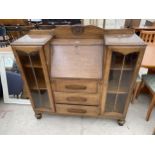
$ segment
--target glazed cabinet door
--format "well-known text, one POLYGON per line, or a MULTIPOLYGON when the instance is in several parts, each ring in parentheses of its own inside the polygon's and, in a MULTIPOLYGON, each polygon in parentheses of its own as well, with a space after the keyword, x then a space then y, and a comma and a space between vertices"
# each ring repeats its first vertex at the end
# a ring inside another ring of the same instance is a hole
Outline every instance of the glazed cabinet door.
POLYGON ((106 67, 108 76, 107 75, 107 79, 105 79, 105 83, 106 87, 104 91, 106 97, 105 102, 103 109, 103 113, 106 115, 116 115, 122 117, 120 116, 126 115, 126 113, 130 99, 131 94, 134 82, 135 82, 142 58, 143 54, 143 49, 135 47, 109 47, 107 50, 107 55, 108 63, 106 67))
POLYGON ((43 49, 41 46, 33 46, 29 47, 23 46, 15 46, 17 47, 13 47, 15 56, 21 72, 22 74, 23 79, 26 84, 29 94, 30 99, 34 110, 49 111, 55 112, 53 111, 55 111, 53 98, 51 88, 49 77, 48 70, 47 66, 43 49))

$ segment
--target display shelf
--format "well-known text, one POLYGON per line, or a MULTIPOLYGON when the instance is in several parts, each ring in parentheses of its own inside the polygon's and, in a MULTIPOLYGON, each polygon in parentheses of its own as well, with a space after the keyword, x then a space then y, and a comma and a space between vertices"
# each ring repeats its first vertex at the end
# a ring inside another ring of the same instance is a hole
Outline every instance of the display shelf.
POLYGON ((41 64, 39 62, 35 62, 34 64, 33 62, 33 66, 30 64, 29 63, 25 64, 24 63, 24 67, 32 68, 30 67, 38 68, 42 68, 41 64))
POLYGON ((124 69, 120 68, 114 67, 109 70, 123 70, 130 71, 134 69, 132 68, 122 68, 124 69))

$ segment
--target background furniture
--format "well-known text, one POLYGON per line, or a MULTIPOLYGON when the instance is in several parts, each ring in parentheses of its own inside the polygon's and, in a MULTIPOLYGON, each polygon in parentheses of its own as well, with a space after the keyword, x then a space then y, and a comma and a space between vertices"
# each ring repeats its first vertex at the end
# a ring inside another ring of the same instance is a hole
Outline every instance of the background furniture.
MULTIPOLYGON (((9 45, 8 47, 2 48, 0 48, 0 72, 1 82, 2 86, 3 94, 4 103, 9 103, 13 104, 11 103, 20 104, 30 104, 30 103, 29 99, 24 99, 10 98, 9 94, 8 85, 6 72, 5 63, 5 59, 10 59, 15 60, 13 52, 11 47, 9 45)), ((18 81, 21 82, 21 81, 22 80, 18 81)))
MULTIPOLYGON (((154 56, 153 54, 155 50, 155 46, 153 44, 155 41, 155 31, 151 31, 141 30, 140 32, 140 36, 143 40, 148 46, 147 46, 143 60, 141 68, 142 67, 148 68, 148 74, 152 72, 152 70, 151 65, 153 65, 154 67, 155 64, 153 64, 149 65, 149 63, 153 63, 154 62, 153 58, 154 60, 154 56)), ((141 81, 141 77, 140 74, 137 78, 133 92, 133 96, 131 100, 132 104, 135 99, 136 97, 137 99, 137 94, 140 84, 142 80, 141 81)))
POLYGON ((131 98, 131 103, 134 103, 135 98, 137 97, 137 93, 140 85, 142 81, 141 77, 138 75, 136 80, 135 85, 133 90, 133 94, 131 98))
POLYGON ((148 68, 148 73, 155 73, 155 60, 154 62, 155 54, 155 44, 149 44, 146 48, 144 56, 142 62, 141 67, 148 68))
POLYGON ((145 26, 153 26, 153 22, 152 22, 148 20, 146 20, 145 23, 144 27, 145 26))
POLYGON ((133 87, 141 63, 145 48, 143 41, 130 30, 106 30, 93 26, 60 26, 53 31, 51 30, 33 32, 15 41, 12 45, 17 62, 28 90, 33 109, 37 118, 41 118, 43 112, 71 115, 101 117, 105 117, 117 119, 119 125, 123 125, 125 123, 125 119, 130 100, 133 87))
POLYGON ((13 95, 17 97, 18 98, 20 94, 21 96, 23 89, 23 83, 21 77, 22 76, 18 73, 16 73, 8 71, 7 70, 6 74, 8 86, 9 95, 13 95))
POLYGON ((149 74, 147 75, 143 75, 142 77, 142 81, 140 85, 139 90, 137 95, 139 95, 140 91, 144 85, 148 88, 149 92, 152 96, 151 102, 150 102, 146 117, 146 121, 148 121, 150 117, 152 111, 155 105, 155 75, 153 74, 149 74))
POLYGON ((151 43, 151 44, 155 42, 155 31, 149 31, 144 30, 140 31, 140 36, 143 40, 145 43, 151 43))
POLYGON ((152 26, 134 26, 133 29, 134 29, 136 34, 139 35, 141 34, 139 33, 143 30, 151 31, 155 31, 155 26, 154 25, 152 26))
POLYGON ((70 25, 81 24, 82 20, 81 22, 81 19, 42 19, 43 26, 44 24, 47 25, 70 25))
POLYGON ((152 110, 155 103, 154 98, 155 88, 154 90, 155 78, 155 63, 154 59, 155 55, 155 44, 149 44, 146 48, 144 56, 142 62, 141 66, 148 69, 148 73, 146 75, 142 75, 142 82, 141 82, 139 87, 137 91, 136 92, 136 97, 138 97, 143 87, 143 91, 147 92, 147 93, 152 95, 153 96, 149 106, 146 118, 147 122, 148 121, 152 110))
POLYGON ((0 26, 0 47, 4 47, 8 45, 9 45, 10 41, 10 39, 6 32, 6 30, 4 26, 0 26))
POLYGON ((5 26, 7 33, 11 40, 11 42, 21 37, 26 34, 31 30, 35 28, 35 26, 34 25, 30 25, 28 26, 5 26))
POLYGON ((0 25, 9 25, 7 26, 12 25, 16 26, 15 25, 17 26, 18 25, 28 25, 29 24, 27 19, 0 19, 0 25))

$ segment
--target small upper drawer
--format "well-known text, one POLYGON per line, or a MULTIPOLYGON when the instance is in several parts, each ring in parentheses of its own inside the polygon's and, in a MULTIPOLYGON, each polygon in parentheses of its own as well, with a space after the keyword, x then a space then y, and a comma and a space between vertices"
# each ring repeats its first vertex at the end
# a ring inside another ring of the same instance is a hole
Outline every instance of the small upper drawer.
POLYGON ((76 92, 79 93, 77 92, 85 93, 83 92, 90 93, 97 93, 98 85, 97 86, 97 81, 93 81, 81 80, 54 80, 54 91, 63 92, 76 92))

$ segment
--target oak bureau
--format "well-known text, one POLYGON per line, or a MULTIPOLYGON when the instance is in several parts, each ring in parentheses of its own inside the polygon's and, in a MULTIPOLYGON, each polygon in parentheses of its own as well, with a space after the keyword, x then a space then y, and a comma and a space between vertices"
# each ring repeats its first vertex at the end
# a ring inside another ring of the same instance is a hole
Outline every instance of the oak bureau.
POLYGON ((51 30, 32 30, 26 35, 13 42, 12 46, 17 63, 22 75, 22 77, 29 95, 36 118, 40 119, 42 117, 42 113, 47 112, 53 114, 61 114, 82 116, 105 117, 116 119, 119 125, 123 125, 124 123, 133 89, 146 46, 140 38, 130 29, 111 30, 107 30, 92 26, 61 26, 51 30))

